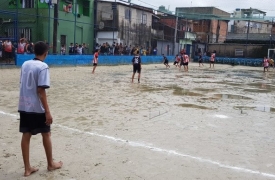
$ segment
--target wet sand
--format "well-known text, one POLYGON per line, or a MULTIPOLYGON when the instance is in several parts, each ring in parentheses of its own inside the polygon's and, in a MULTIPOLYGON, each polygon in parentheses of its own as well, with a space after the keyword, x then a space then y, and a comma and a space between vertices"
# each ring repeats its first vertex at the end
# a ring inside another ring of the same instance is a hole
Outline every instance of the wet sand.
POLYGON ((218 179, 275 179, 275 148, 274 144, 275 136, 275 71, 263 73, 264 68, 222 65, 216 65, 214 70, 208 68, 208 64, 201 68, 197 67, 198 63, 191 63, 189 72, 180 72, 175 68, 165 69, 163 65, 143 65, 141 83, 130 84, 132 66, 98 66, 95 74, 91 75, 92 67, 56 67, 50 68, 51 78, 51 87, 48 91, 50 108, 54 119, 52 134, 54 159, 64 161, 63 169, 52 172, 46 172, 46 160, 40 134, 33 137, 31 143, 31 162, 33 166, 37 166, 41 170, 27 178, 23 177, 23 165, 20 146, 21 135, 18 131, 19 122, 17 110, 20 69, 0 69, 0 117, 1 121, 0 132, 0 179, 28 179, 32 180, 43 179, 54 180, 85 179, 159 179, 218 179))

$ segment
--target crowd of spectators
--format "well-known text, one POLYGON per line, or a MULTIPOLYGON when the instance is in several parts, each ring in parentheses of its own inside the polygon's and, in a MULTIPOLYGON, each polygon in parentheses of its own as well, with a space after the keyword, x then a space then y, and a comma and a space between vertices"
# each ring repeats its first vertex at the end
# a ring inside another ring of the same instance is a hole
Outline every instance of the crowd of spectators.
POLYGON ((138 50, 142 56, 153 55, 157 55, 157 47, 153 48, 153 49, 150 47, 145 47, 136 45, 136 46, 129 45, 129 46, 125 44, 124 46, 122 43, 115 43, 114 41, 112 45, 111 45, 107 42, 101 45, 97 43, 95 49, 99 51, 100 53, 100 55, 135 55, 138 50))
MULTIPOLYGON (((157 55, 157 47, 153 48, 149 47, 145 47, 137 45, 134 46, 130 45, 129 46, 125 44, 112 42, 114 43, 110 45, 107 41, 101 45, 97 43, 94 49, 94 50, 98 50, 99 54, 102 55, 117 55, 115 56, 124 55, 135 55, 138 50, 140 53, 140 55, 144 56, 157 55)), ((12 43, 9 39, 5 40, 0 40, 0 60, 5 60, 7 64, 8 63, 12 63, 11 62, 14 58, 16 54, 34 54, 33 50, 34 46, 33 42, 29 41, 25 38, 21 38, 17 43, 12 43)), ((86 44, 84 43, 80 44, 76 43, 75 44, 71 43, 70 44, 67 48, 65 44, 61 44, 60 51, 56 54, 65 55, 79 55, 90 54, 94 52, 89 52, 89 50, 86 44)), ((47 42, 50 50, 52 46, 53 45, 49 45, 47 42)))

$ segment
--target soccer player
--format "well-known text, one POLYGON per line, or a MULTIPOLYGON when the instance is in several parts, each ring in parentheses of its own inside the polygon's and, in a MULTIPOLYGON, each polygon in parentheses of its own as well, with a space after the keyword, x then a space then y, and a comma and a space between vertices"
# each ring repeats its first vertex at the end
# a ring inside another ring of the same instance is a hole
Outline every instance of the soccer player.
POLYGON ((204 66, 202 62, 203 58, 202 60, 202 53, 200 53, 199 56, 199 67, 201 67, 201 65, 204 66))
POLYGON ((48 46, 43 42, 37 42, 34 47, 35 58, 31 60, 24 62, 21 68, 20 86, 20 90, 18 111, 20 115, 20 125, 19 130, 22 134, 21 146, 24 164, 25 171, 24 176, 28 176, 39 170, 31 166, 29 158, 30 144, 30 140, 32 136, 41 133, 44 147, 47 159, 47 169, 50 171, 61 168, 64 162, 57 162, 53 161, 52 150, 51 133, 50 131, 53 120, 49 107, 46 94, 46 89, 50 87, 50 83, 49 68, 47 64, 43 62, 48 54, 48 46))
POLYGON ((213 51, 212 55, 211 53, 210 62, 210 69, 211 67, 211 63, 213 65, 213 69, 214 67, 215 60, 216 52, 217 51, 213 51))
POLYGON ((184 70, 187 71, 188 71, 189 57, 186 53, 185 51, 183 57, 183 62, 184 70))
POLYGON ((168 59, 167 58, 163 53, 162 55, 164 60, 164 64, 166 67, 167 69, 169 67, 170 68, 168 59))
POLYGON ((269 65, 268 59, 265 57, 264 56, 263 64, 264 68, 264 72, 268 71, 269 65))
POLYGON ((175 57, 174 65, 177 67, 179 67, 179 64, 181 59, 179 55, 177 54, 175 57))
POLYGON ((98 64, 98 55, 99 57, 98 49, 96 49, 94 54, 93 63, 93 68, 92 73, 93 75, 98 64))
POLYGON ((138 74, 138 83, 140 83, 140 78, 141 68, 142 70, 141 65, 141 59, 139 53, 139 51, 137 51, 136 54, 137 55, 133 57, 132 61, 133 67, 132 82, 133 83, 134 78, 136 71, 138 74))

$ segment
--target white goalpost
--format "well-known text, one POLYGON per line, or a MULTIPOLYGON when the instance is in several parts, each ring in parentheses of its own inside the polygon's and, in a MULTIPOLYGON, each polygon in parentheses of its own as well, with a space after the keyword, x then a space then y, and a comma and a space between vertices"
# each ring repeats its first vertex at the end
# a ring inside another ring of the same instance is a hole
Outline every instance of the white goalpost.
POLYGON ((267 58, 269 59, 269 58, 274 60, 275 58, 275 49, 268 49, 268 54, 267 58))
POLYGON ((267 59, 268 57, 270 66, 274 66, 272 67, 275 68, 275 62, 274 64, 275 56, 275 49, 268 49, 268 54, 267 59))

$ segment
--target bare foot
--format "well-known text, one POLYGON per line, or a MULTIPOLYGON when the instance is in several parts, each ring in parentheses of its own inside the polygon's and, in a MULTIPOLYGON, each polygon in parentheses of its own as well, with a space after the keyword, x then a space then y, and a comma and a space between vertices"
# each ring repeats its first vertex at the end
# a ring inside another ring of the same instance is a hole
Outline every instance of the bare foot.
POLYGON ((62 161, 58 162, 52 162, 52 165, 50 166, 48 166, 48 171, 52 171, 58 169, 60 169, 62 167, 63 163, 62 161))
POLYGON ((27 170, 25 170, 24 176, 26 177, 31 175, 31 174, 36 172, 40 169, 36 168, 33 167, 27 170))

